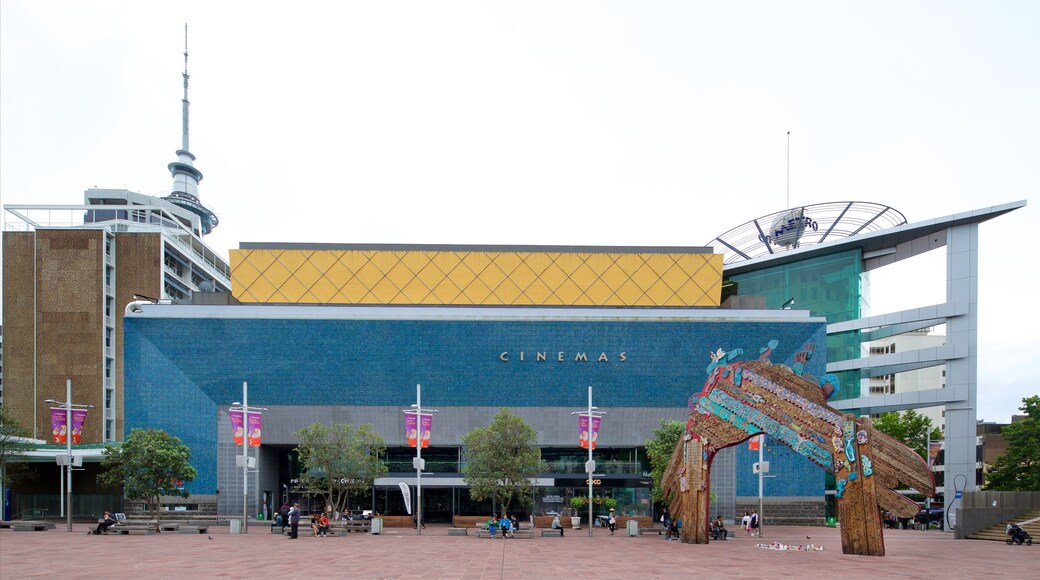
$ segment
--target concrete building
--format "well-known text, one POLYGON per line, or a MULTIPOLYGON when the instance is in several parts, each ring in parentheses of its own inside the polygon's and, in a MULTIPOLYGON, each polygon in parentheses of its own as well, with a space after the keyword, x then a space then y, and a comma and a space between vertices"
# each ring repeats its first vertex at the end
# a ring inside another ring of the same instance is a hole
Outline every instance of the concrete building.
MULTIPOLYGON (((945 365, 938 365, 904 372, 869 377, 869 396, 876 396, 945 388, 945 365)), ((932 333, 932 329, 924 328, 869 343, 870 356, 875 356, 942 347, 945 343, 945 336, 932 333)), ((915 409, 916 412, 929 418, 934 426, 941 430, 945 430, 945 407, 940 405, 915 409)))
MULTIPOLYGON (((65 400, 65 380, 72 379, 74 403, 93 406, 82 429, 83 448, 93 447, 80 490, 90 491, 100 453, 97 445, 124 439, 123 313, 125 305, 138 298, 159 302, 190 298, 197 292, 230 292, 230 267, 228 261, 201 239, 218 224, 217 217, 198 200, 198 183, 203 175, 193 165, 195 158, 188 150, 187 73, 185 69, 181 149, 168 168, 174 181, 170 196, 161 198, 119 189, 88 189, 81 205, 5 204, 3 231, 3 325, 7 350, 3 406, 36 439, 51 440, 50 414, 45 399, 65 400)), ((52 459, 50 469, 42 467, 36 497, 26 502, 52 514, 58 514, 58 475, 52 459)), ((101 500, 75 504, 73 514, 88 513, 100 504, 101 500)))

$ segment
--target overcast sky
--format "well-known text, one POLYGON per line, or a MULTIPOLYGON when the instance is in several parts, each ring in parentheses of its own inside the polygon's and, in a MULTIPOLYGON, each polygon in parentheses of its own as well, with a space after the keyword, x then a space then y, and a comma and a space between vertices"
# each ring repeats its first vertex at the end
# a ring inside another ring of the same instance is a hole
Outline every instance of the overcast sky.
MULTIPOLYGON (((1037 337, 1035 245, 1030 243, 1040 200, 1040 2, 559 2, 148 2, 4 0, 0 4, 0 194, 2 203, 82 203, 82 191, 95 185, 165 196, 173 184, 166 167, 180 146, 184 23, 189 24, 191 148, 204 175, 199 196, 222 220, 207 242, 222 254, 244 242, 287 242, 699 246, 736 225, 788 206, 788 130, 790 135, 789 205, 855 200, 891 205, 913 222, 1024 199, 1028 206, 980 226, 979 419, 1007 421, 1025 396, 1039 393, 1040 343, 1037 337)), ((873 274, 872 314, 944 302, 943 251, 873 274), (939 282, 921 283, 921 272, 935 272, 939 282)))

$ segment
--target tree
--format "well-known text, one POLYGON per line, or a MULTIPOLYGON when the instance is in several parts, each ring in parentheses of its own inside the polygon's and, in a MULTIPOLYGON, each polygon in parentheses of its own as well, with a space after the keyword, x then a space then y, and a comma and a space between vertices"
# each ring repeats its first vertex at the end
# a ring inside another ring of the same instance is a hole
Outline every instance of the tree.
POLYGON ((301 481, 309 494, 322 497, 333 510, 344 513, 348 512, 350 496, 364 493, 371 489, 376 479, 387 473, 387 468, 381 457, 386 448, 382 436, 374 431, 371 425, 330 424, 315 423, 293 433, 300 440, 297 449, 304 472, 301 476, 301 481))
POLYGON ((548 466, 541 458, 536 431, 521 418, 511 413, 507 408, 503 408, 496 415, 490 425, 473 429, 462 438, 465 461, 462 472, 473 499, 480 501, 491 498, 499 503, 504 514, 514 498, 527 505, 532 500, 534 488, 531 480, 547 470, 548 466))
POLYGON ((143 429, 135 428, 121 444, 106 446, 98 480, 103 486, 122 487, 124 496, 131 500, 145 500, 152 518, 158 520, 158 510, 161 496, 189 497, 189 492, 183 488, 184 482, 192 481, 197 475, 197 470, 189 464, 190 448, 178 438, 160 429, 143 429))
POLYGON ((993 466, 986 476, 985 490, 1010 491, 1040 491, 1040 394, 1023 398, 1023 405, 1019 408, 1026 414, 1026 418, 1003 427, 1002 435, 1008 446, 1005 452, 995 460, 993 466))
POLYGON ((667 503, 668 498, 664 497, 661 482, 665 470, 675 450, 676 446, 682 437, 686 426, 682 421, 663 419, 659 427, 653 431, 652 438, 645 442, 646 453, 651 465, 651 475, 653 482, 651 493, 652 502, 667 503))
POLYGON ((911 409, 901 413, 897 412, 882 413, 877 419, 873 420, 873 424, 876 429, 902 442, 917 453, 927 461, 928 455, 927 445, 929 436, 933 442, 943 439, 943 434, 938 428, 933 426, 930 418, 911 409))
POLYGON ((28 431, 21 426, 4 408, 0 406, 0 490, 4 489, 27 474, 26 463, 14 461, 14 458, 28 451, 34 450, 35 446, 28 437, 28 431))

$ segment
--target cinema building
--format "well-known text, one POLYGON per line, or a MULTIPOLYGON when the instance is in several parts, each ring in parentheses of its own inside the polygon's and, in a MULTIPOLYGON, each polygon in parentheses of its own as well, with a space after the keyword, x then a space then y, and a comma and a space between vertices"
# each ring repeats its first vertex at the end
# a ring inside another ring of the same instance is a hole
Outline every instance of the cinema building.
MULTIPOLYGON (((703 386, 712 354, 720 349, 751 361, 769 343, 773 363, 794 365, 796 353, 812 350, 805 372, 841 379, 831 405, 851 412, 868 413, 945 404, 947 428, 946 475, 974 471, 978 224, 1024 205, 1018 202, 910 225, 891 208, 856 201, 803 207, 760 218, 698 247, 395 246, 244 243, 231 252, 232 294, 221 304, 211 296, 185 303, 132 302, 123 315, 124 428, 162 428, 189 444, 199 477, 188 484, 190 503, 214 503, 220 515, 242 514, 242 472, 228 414, 248 383, 248 405, 264 407, 261 446, 249 451, 256 459, 247 501, 259 514, 286 499, 302 500, 293 432, 314 422, 369 424, 386 439, 388 472, 355 507, 394 515, 405 513, 399 482, 415 486, 414 451, 406 445, 402 412, 415 402, 419 384, 424 408, 436 408, 422 477, 423 509, 428 521, 447 520, 454 514, 487 513, 492 506, 471 499, 461 473, 463 435, 507 407, 534 427, 549 471, 539 476, 532 513, 560 511, 569 497, 587 493, 586 452, 579 448, 576 412, 585 409, 590 385, 595 406, 605 412, 595 450, 595 494, 616 498, 620 512, 654 516, 644 444, 663 419, 686 420, 688 399, 703 386), (948 256, 947 302, 874 318, 865 311, 869 271, 944 246, 948 256), (891 397, 860 394, 869 377, 946 364, 946 385, 891 397), (862 345, 877 338, 945 323, 949 339, 943 348, 869 357, 862 345)), ((767 442, 766 519, 819 522, 826 514, 825 474, 793 451, 767 442)), ((713 465, 714 510, 730 516, 758 499, 758 480, 750 471, 759 454, 739 445, 719 455, 713 465)))

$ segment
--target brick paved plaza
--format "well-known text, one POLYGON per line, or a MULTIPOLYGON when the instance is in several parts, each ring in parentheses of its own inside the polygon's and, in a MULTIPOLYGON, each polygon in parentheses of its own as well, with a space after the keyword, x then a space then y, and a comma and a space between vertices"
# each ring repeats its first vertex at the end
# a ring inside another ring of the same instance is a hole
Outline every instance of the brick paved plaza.
POLYGON ((167 534, 144 536, 87 536, 87 524, 75 524, 76 533, 68 533, 60 523, 58 529, 44 532, 16 532, 0 529, 0 579, 48 578, 274 578, 313 578, 406 579, 431 578, 483 579, 596 578, 800 578, 804 577, 861 578, 1035 578, 1040 564, 1040 546, 1009 546, 998 542, 954 540, 951 533, 904 530, 885 530, 887 557, 843 556, 837 529, 769 526, 763 539, 741 537, 708 545, 686 545, 656 536, 627 537, 619 530, 615 536, 598 528, 590 539, 586 530, 568 532, 565 538, 495 540, 447 536, 447 527, 430 525, 420 537, 413 530, 389 529, 384 534, 290 540, 253 527, 247 535, 231 535, 226 524, 208 535, 167 534), (782 552, 755 547, 760 541, 823 545, 823 552, 782 552))

